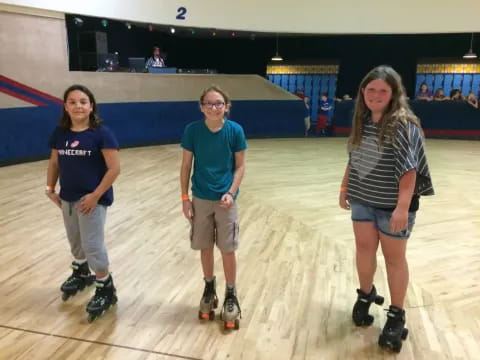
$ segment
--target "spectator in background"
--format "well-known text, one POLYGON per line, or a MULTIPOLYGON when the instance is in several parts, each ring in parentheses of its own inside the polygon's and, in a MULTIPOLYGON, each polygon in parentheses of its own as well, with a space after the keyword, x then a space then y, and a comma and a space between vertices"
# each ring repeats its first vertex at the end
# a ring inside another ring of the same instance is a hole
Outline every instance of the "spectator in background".
POLYGON ((446 96, 445 96, 443 88, 438 88, 435 92, 433 100, 436 101, 443 101, 448 100, 450 99, 446 96))
POLYGON ((311 118, 310 113, 309 98, 304 94, 304 90, 302 87, 298 87, 300 88, 297 88, 297 92, 294 94, 297 96, 301 99, 303 100, 305 109, 304 118, 305 133, 305 137, 307 137, 311 126, 311 118))
POLYGON ((478 101, 474 93, 472 92, 470 92, 466 100, 468 104, 469 104, 475 108, 478 109, 478 101))
POLYGON ((154 46, 152 56, 146 61, 145 68, 148 70, 149 67, 166 67, 165 61, 161 55, 160 49, 159 46, 154 46))
POLYGON ((328 121, 328 116, 329 112, 332 108, 332 105, 331 100, 328 99, 328 94, 326 93, 322 93, 320 101, 320 107, 319 114, 317 118, 316 134, 324 133, 324 130, 327 125, 328 121))
POLYGON ((429 101, 433 100, 433 94, 430 92, 426 83, 422 83, 420 87, 420 89, 416 96, 416 99, 419 100, 424 100, 429 101))
POLYGON ((307 137, 311 126, 311 119, 310 112, 309 99, 306 95, 303 99, 305 108, 304 120, 305 130, 305 137, 307 137))
POLYGON ((455 101, 464 101, 464 99, 459 89, 452 89, 450 93, 450 100, 455 101))

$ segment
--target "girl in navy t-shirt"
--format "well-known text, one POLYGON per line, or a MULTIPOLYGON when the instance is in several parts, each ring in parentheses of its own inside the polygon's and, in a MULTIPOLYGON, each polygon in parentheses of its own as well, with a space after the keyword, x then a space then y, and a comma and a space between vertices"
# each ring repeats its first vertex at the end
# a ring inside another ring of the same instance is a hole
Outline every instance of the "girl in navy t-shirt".
POLYGON ((119 145, 113 133, 106 127, 102 125, 97 113, 97 106, 93 94, 83 85, 73 85, 64 92, 64 107, 59 127, 54 130, 48 145, 52 149, 48 167, 46 195, 63 211, 64 223, 74 259, 72 263, 73 273, 61 286, 64 301, 95 281, 96 285, 96 293, 87 305, 88 319, 93 320, 117 301, 116 292, 109 269, 109 263, 104 238, 104 229, 107 207, 113 203, 113 192, 112 185, 120 171, 118 152, 119 145), (55 186, 58 179, 60 180, 60 194, 55 193, 55 186), (91 275, 90 268, 94 271, 95 276, 91 275))

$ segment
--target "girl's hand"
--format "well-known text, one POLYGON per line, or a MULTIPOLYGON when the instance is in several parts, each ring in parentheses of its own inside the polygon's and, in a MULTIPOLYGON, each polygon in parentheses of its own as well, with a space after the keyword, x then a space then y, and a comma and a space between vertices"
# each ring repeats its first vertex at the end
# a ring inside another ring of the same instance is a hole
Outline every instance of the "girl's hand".
POLYGON ((231 208, 234 202, 234 200, 233 196, 229 193, 225 193, 222 197, 220 201, 220 207, 227 209, 231 208))
POLYGON ((46 193, 47 197, 56 205, 61 209, 62 207, 61 200, 58 194, 56 193, 46 193))
POLYGON ((348 201, 346 197, 347 193, 346 191, 340 191, 339 198, 339 205, 342 209, 346 210, 350 210, 350 206, 348 201))
POLYGON ((408 210, 398 209, 400 208, 395 208, 395 209, 392 213, 390 221, 390 232, 393 234, 400 232, 407 229, 408 225, 408 210))
POLYGON ((186 219, 190 221, 191 223, 193 220, 194 212, 192 203, 190 199, 186 200, 182 200, 182 203, 183 213, 186 219))
POLYGON ((84 214, 91 214, 95 209, 98 203, 99 198, 95 195, 91 193, 86 195, 80 200, 80 202, 78 206, 79 211, 84 214))

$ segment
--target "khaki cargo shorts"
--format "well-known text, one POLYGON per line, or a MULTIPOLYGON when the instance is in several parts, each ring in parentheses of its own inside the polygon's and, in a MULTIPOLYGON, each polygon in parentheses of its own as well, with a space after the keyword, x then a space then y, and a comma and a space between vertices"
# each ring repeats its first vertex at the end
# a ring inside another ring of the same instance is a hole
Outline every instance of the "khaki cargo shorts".
POLYGON ((205 200, 193 197, 192 202, 194 215, 190 235, 192 249, 198 250, 210 248, 216 244, 221 251, 227 253, 235 251, 238 247, 239 231, 239 225, 238 212, 236 200, 230 209, 220 208, 220 201, 205 200))

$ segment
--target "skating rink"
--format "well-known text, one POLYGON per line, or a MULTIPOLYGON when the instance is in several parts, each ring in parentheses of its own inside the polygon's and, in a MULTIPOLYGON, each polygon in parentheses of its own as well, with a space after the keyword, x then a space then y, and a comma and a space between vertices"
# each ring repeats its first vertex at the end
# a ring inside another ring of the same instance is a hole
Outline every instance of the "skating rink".
MULTIPOLYGON (((410 279, 406 303, 407 323, 410 333, 399 356, 386 353, 377 347, 379 332, 384 323, 389 300, 385 269, 380 251, 375 285, 386 298, 384 307, 371 305, 375 321, 370 328, 356 328, 351 322, 351 310, 356 297, 357 282, 352 227, 348 212, 338 208, 338 190, 347 159, 346 138, 249 140, 246 161, 246 172, 239 198, 241 225, 238 258, 238 292, 243 314, 239 331, 224 332, 222 321, 198 321, 198 305, 203 289, 199 253, 189 249, 187 221, 182 217, 179 184, 181 150, 178 144, 120 150, 122 172, 115 185, 116 201, 107 214, 106 235, 113 275, 117 286, 119 301, 106 315, 89 325, 84 307, 94 291, 92 287, 63 303, 59 286, 70 273, 70 256, 60 211, 44 195, 47 160, 0 168, 0 359, 129 359, 161 360, 194 359, 298 360, 311 359, 479 359, 480 349, 480 142, 427 139, 427 153, 436 192, 435 196, 422 198, 415 227, 408 248, 410 279)), ((219 301, 223 303, 224 281, 221 262, 216 261, 219 301)))

